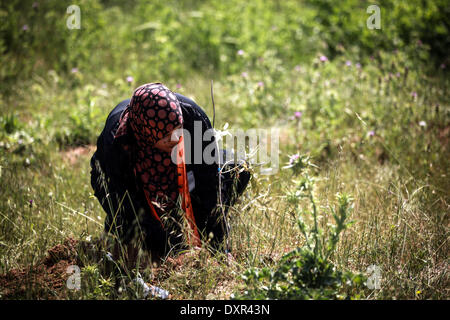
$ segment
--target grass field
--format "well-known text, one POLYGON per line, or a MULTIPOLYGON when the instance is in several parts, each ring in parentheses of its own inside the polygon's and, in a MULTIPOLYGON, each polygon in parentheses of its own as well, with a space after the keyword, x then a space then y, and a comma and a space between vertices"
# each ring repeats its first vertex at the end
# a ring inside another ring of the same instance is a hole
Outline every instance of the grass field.
MULTIPOLYGON (((251 286, 268 285, 261 279, 250 285, 246 270, 275 270, 281 263, 281 256, 308 243, 299 226, 299 217, 326 242, 331 238, 334 220, 331 211, 340 209, 336 194, 352 197, 347 212, 350 223, 341 233, 325 263, 340 270, 368 276, 367 270, 372 264, 380 268, 380 289, 371 289, 362 284, 350 290, 346 285, 334 287, 338 298, 346 295, 362 299, 449 299, 450 130, 449 62, 445 46, 450 41, 444 15, 449 9, 444 0, 427 4, 381 2, 382 30, 370 30, 365 27, 367 3, 345 0, 339 8, 334 8, 329 1, 255 1, 251 3, 208 1, 159 2, 131 1, 129 7, 117 1, 80 1, 81 29, 71 30, 66 27, 68 1, 12 1, 1 5, 2 26, 1 30, 0 166, 0 298, 125 299, 139 297, 136 289, 117 293, 116 281, 95 258, 86 256, 75 258, 69 242, 62 246, 62 259, 44 263, 47 272, 55 272, 54 278, 45 278, 35 266, 42 266, 48 250, 70 238, 88 245, 101 237, 105 214, 91 190, 89 160, 95 150, 96 139, 110 110, 143 83, 162 82, 173 90, 192 98, 213 118, 210 85, 213 79, 217 130, 228 124, 230 128, 278 128, 280 133, 280 163, 285 167, 292 155, 309 156, 312 164, 300 171, 281 169, 276 175, 262 175, 255 165, 249 187, 232 211, 232 239, 234 262, 228 264, 222 256, 194 250, 180 263, 173 259, 141 271, 145 281, 170 291, 172 299, 225 299, 245 293, 251 286), (69 290, 64 282, 68 275, 64 271, 69 264, 82 259, 80 291, 69 290), (312 198, 301 197, 299 185, 306 175, 312 179, 308 189, 312 198), (311 199, 317 211, 316 220, 311 213, 311 199)), ((321 290, 314 298, 329 298, 321 290)))

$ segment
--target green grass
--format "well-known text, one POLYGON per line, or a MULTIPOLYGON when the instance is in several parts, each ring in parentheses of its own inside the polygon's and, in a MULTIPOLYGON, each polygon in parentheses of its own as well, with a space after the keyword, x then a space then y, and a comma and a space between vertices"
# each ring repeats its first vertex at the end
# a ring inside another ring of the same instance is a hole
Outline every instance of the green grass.
MULTIPOLYGON (((70 237, 80 240, 100 238, 105 214, 91 190, 89 160, 95 148, 84 150, 76 159, 72 156, 79 146, 94 145, 108 113, 118 102, 131 96, 134 88, 145 82, 161 81, 172 89, 196 100, 212 119, 210 80, 214 79, 214 97, 216 105, 216 129, 229 123, 231 128, 265 128, 272 126, 280 129, 280 162, 283 166, 293 153, 308 154, 317 167, 312 172, 315 182, 314 197, 320 210, 319 225, 326 230, 333 219, 326 212, 336 205, 335 194, 350 194, 354 200, 350 219, 355 223, 343 232, 330 261, 340 269, 364 274, 371 264, 381 267, 381 290, 361 289, 361 297, 369 299, 449 299, 448 254, 449 250, 450 156, 448 141, 450 137, 449 79, 447 70, 426 62, 431 56, 429 46, 418 47, 413 39, 398 46, 397 52, 387 48, 367 53, 358 50, 370 50, 367 29, 354 46, 345 43, 338 52, 329 51, 332 32, 321 35, 311 32, 314 26, 326 31, 326 24, 315 19, 318 8, 310 5, 303 11, 288 1, 274 12, 270 9, 278 2, 258 2, 244 10, 238 6, 230 14, 214 1, 192 10, 195 0, 180 7, 169 3, 154 20, 167 22, 159 35, 150 28, 133 34, 130 9, 114 6, 102 11, 98 1, 86 10, 85 27, 96 32, 85 38, 82 33, 69 39, 61 32, 60 55, 42 51, 36 42, 26 42, 31 50, 21 59, 22 49, 12 46, 23 23, 18 15, 10 17, 10 45, 3 39, 2 46, 8 48, 0 72, 5 84, 0 93, 0 274, 38 263, 50 248, 70 237), (242 35, 232 21, 232 14, 256 18, 255 26, 241 23, 242 35), (276 23, 284 38, 272 39, 260 31, 276 23), (64 47, 76 40, 82 46, 70 52, 64 47), (305 42, 293 40, 298 29, 304 32, 305 42), (154 49, 140 42, 146 38, 156 42, 154 49), (180 16, 188 20, 184 29, 179 26, 180 16), (302 112, 301 119, 291 119, 298 110, 302 112), (320 62, 320 55, 327 55, 331 61, 320 62), (199 48, 203 56, 197 59, 192 58, 199 48), (101 46, 108 48, 89 59, 101 46), (204 20, 196 21, 198 12, 203 12, 204 20), (132 83, 125 81, 128 75, 135 77, 132 83), (185 51, 175 50, 178 45, 185 45, 185 51), (297 17, 303 18, 301 27, 296 24, 297 17), (69 71, 74 67, 80 68, 74 73, 69 71), (246 54, 236 55, 241 48, 246 54), (123 24, 114 23, 120 17, 123 24), (200 31, 194 32, 197 22, 200 31)), ((146 280, 169 291, 174 299, 210 299, 229 298, 232 293, 245 291, 246 285, 241 276, 249 268, 275 268, 282 255, 305 243, 286 196, 296 185, 290 170, 281 170, 277 175, 263 176, 255 166, 253 178, 241 200, 232 210, 233 215, 231 236, 235 263, 227 264, 222 256, 211 256, 208 252, 193 253, 182 266, 173 266, 170 262, 142 271, 146 280)), ((82 272, 82 291, 74 292, 63 288, 57 293, 29 287, 19 298, 55 297, 90 299, 135 298, 135 292, 119 295, 114 291, 115 279, 104 272, 101 264, 87 257, 82 272)), ((353 26, 343 26, 342 40, 352 35, 353 26)), ((396 39, 394 26, 379 37, 396 39)), ((43 27, 36 31, 35 41, 49 34, 43 27)), ((142 13, 135 16, 140 25, 148 22, 142 13)), ((160 5, 155 2, 146 11, 160 5)))

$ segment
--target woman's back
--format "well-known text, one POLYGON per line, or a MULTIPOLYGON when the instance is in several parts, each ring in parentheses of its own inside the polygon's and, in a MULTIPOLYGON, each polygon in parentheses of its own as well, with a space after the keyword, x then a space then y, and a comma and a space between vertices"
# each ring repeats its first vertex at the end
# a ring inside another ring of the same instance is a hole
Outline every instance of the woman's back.
MULTIPOLYGON (((122 223, 118 237, 127 240, 134 238, 136 219, 146 230, 146 238, 152 238, 148 241, 148 247, 157 251, 166 252, 169 229, 165 230, 149 213, 149 207, 142 186, 136 178, 132 157, 122 147, 135 144, 133 135, 129 134, 124 135, 118 139, 116 135, 123 114, 132 99, 126 99, 120 103, 111 111, 106 120, 105 127, 97 141, 97 150, 91 160, 92 174, 91 182, 96 195, 106 212, 105 227, 106 231, 114 229, 113 222, 118 221, 122 223), (106 185, 111 190, 104 190, 105 182, 100 179, 102 171, 107 179, 106 185), (119 214, 113 217, 119 203, 123 206, 119 214), (125 194, 129 197, 129 201, 121 201, 125 194), (136 212, 130 213, 137 210, 142 218, 137 217, 136 212), (165 243, 165 249, 161 248, 161 243, 165 243), (108 193, 110 200, 106 201, 108 193)), ((206 146, 214 143, 214 138, 203 142, 203 136, 206 131, 212 128, 211 123, 206 114, 194 101, 178 93, 174 93, 181 109, 183 121, 183 128, 190 134, 191 146, 185 146, 188 160, 185 166, 189 182, 189 188, 193 212, 198 230, 205 235, 214 234, 214 242, 218 244, 222 242, 226 232, 225 219, 222 212, 215 210, 217 206, 218 186, 218 166, 217 161, 205 162, 203 158, 203 152, 206 146), (200 149, 201 155, 197 154, 200 149)), ((241 183, 244 189, 251 175, 245 173, 241 183)), ((223 198, 225 204, 231 204, 231 196, 230 200, 223 198)), ((216 157, 216 152, 213 152, 212 156, 216 157)))

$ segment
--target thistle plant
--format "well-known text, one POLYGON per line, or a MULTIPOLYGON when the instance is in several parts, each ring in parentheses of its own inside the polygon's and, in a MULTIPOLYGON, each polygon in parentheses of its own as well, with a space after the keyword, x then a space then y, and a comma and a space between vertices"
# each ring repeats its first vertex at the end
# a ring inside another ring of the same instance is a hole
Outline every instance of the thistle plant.
POLYGON ((292 170, 294 176, 298 174, 302 176, 295 184, 295 190, 287 192, 286 200, 291 208, 299 229, 304 239, 303 245, 291 251, 282 257, 274 268, 265 267, 261 269, 253 268, 249 269, 244 273, 243 277, 248 289, 242 294, 236 294, 232 298, 241 299, 336 299, 359 298, 359 288, 363 285, 364 281, 362 274, 355 274, 349 271, 340 271, 330 259, 335 252, 341 233, 353 223, 347 221, 352 209, 352 198, 347 194, 336 194, 336 208, 329 209, 335 223, 325 230, 319 226, 319 216, 325 212, 319 212, 314 195, 314 178, 310 176, 310 168, 314 167, 308 156, 293 156, 287 168, 292 170), (306 222, 309 216, 311 223, 306 222))

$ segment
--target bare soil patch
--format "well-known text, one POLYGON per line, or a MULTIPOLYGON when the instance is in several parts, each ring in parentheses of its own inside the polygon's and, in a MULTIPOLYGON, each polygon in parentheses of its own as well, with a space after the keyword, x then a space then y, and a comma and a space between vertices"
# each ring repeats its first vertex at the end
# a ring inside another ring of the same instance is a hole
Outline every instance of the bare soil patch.
POLYGON ((76 164, 81 158, 91 157, 96 150, 96 146, 94 145, 87 145, 85 146, 81 146, 65 150, 62 152, 62 156, 65 161, 72 165, 76 164))
POLYGON ((49 249, 46 256, 40 262, 33 266, 10 270, 6 275, 0 275, 0 294, 2 299, 59 299, 64 298, 62 289, 65 285, 70 274, 66 273, 68 266, 77 264, 77 247, 78 241, 73 239, 69 238, 63 244, 59 244, 49 249))

